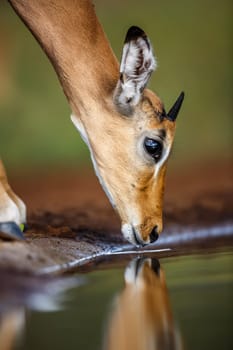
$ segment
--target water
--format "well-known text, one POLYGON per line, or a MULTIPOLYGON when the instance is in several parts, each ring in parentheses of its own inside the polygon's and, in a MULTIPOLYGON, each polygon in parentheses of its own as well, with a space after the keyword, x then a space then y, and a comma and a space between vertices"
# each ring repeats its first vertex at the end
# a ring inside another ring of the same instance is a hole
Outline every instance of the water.
POLYGON ((164 258, 157 261, 155 254, 145 258, 137 258, 114 267, 114 264, 100 265, 94 272, 77 274, 59 279, 43 278, 39 279, 29 278, 17 278, 9 285, 3 281, 9 281, 9 275, 1 279, 4 286, 1 291, 0 320, 0 350, 16 349, 20 350, 75 349, 141 350, 160 349, 206 349, 220 349, 229 350, 233 348, 232 328, 233 324, 233 254, 229 251, 200 255, 164 258))

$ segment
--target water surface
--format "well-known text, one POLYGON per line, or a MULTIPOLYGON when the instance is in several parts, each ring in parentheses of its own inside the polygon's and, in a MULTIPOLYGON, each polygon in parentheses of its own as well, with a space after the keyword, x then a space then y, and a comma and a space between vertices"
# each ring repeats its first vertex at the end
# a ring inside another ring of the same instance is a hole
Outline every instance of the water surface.
POLYGON ((233 322, 233 256, 231 251, 226 250, 221 252, 198 255, 163 258, 159 262, 153 254, 144 258, 139 257, 119 266, 109 268, 98 266, 98 270, 88 273, 77 274, 57 280, 43 279, 29 290, 24 286, 17 290, 5 293, 0 306, 0 350, 11 349, 25 350, 70 349, 120 349, 135 349, 134 341, 141 350, 160 349, 220 349, 229 350, 233 348, 232 326, 233 322), (7 333, 11 337, 6 348, 6 337, 7 333), (16 333, 20 334, 16 342, 16 333))

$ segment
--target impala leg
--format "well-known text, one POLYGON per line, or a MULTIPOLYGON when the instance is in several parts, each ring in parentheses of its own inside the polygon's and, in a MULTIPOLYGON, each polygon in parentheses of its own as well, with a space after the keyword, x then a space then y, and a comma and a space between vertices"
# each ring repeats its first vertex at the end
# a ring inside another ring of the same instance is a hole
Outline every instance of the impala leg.
POLYGON ((23 237, 22 233, 19 227, 20 224, 24 224, 26 221, 26 207, 22 200, 13 192, 8 182, 5 170, 2 162, 0 159, 0 237, 5 237, 9 239, 22 239, 23 237))

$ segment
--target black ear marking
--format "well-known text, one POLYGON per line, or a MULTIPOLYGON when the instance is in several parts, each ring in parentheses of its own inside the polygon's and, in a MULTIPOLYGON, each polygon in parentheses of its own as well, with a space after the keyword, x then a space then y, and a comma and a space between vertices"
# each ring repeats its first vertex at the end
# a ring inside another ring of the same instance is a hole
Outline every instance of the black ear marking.
POLYGON ((125 42, 126 43, 127 43, 133 40, 135 41, 139 38, 143 38, 145 41, 148 48, 149 50, 150 48, 149 41, 148 41, 146 33, 139 27, 137 26, 131 26, 128 30, 126 35, 125 42))
POLYGON ((128 30, 126 35, 125 42, 129 42, 131 40, 135 40, 139 37, 146 37, 146 35, 144 31, 140 28, 136 26, 131 26, 128 30))

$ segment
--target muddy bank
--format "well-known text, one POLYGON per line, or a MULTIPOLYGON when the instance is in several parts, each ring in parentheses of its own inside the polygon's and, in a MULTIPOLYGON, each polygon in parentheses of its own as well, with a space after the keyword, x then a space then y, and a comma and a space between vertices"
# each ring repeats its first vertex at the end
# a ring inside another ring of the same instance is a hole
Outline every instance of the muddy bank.
MULTIPOLYGON (((4 269, 31 272, 39 274, 65 271, 80 265, 90 263, 95 259, 112 253, 136 249, 123 240, 121 233, 119 220, 108 202, 96 178, 91 170, 86 170, 61 173, 53 173, 36 176, 23 176, 11 179, 12 185, 28 205, 28 229, 25 234, 26 242, 0 242, 0 268, 4 269)), ((164 209, 164 231, 158 241, 152 246, 143 249, 166 249, 157 253, 158 257, 171 254, 187 254, 195 249, 204 249, 210 247, 233 246, 233 204, 232 165, 228 162, 224 162, 221 166, 213 164, 201 165, 178 172, 168 173, 164 209)))

